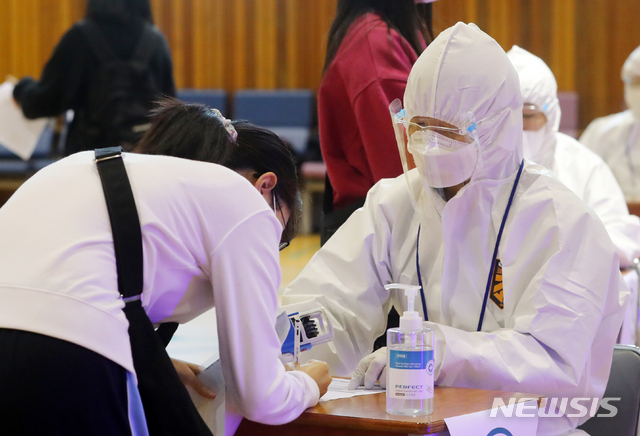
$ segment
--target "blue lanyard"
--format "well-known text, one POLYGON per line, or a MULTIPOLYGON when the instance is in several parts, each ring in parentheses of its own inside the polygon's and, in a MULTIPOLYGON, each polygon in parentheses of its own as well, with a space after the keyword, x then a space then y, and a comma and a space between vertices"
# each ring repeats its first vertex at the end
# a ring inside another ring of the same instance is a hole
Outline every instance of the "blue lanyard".
MULTIPOLYGON (((497 259, 498 249, 504 228, 522 171, 523 170, 524 160, 523 160, 520 165, 514 184, 512 188, 507 206, 502 220, 494 250, 491 266, 489 273, 481 312, 478 325, 477 332, 481 331, 487 303, 497 259)), ((419 260, 419 242, 421 225, 419 225, 417 236, 416 259, 416 265, 422 303, 423 312, 425 321, 428 321, 426 301, 424 294, 424 289, 421 276, 419 260)))

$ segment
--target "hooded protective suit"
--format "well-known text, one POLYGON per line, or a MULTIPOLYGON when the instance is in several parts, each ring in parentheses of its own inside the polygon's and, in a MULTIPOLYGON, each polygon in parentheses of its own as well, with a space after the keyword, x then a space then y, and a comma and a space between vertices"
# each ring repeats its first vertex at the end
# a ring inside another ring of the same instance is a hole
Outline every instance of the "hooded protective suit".
MULTIPOLYGON (((619 255, 621 267, 631 267, 634 259, 640 255, 640 218, 629 214, 623 194, 611 170, 599 156, 569 136, 558 132, 561 116, 561 112, 557 97, 557 85, 554 75, 543 60, 516 45, 507 53, 519 76, 521 93, 525 103, 531 103, 543 109, 548 122, 542 127, 544 140, 530 149, 524 147, 525 157, 550 169, 557 178, 568 187, 596 212, 605 226, 619 255)), ((636 272, 629 272, 625 277, 632 295, 625 315, 620 342, 636 345, 638 280, 636 272)))
POLYGON ((640 47, 638 47, 630 55, 623 66, 621 75, 625 85, 625 100, 629 110, 596 119, 591 122, 580 138, 579 141, 597 154, 605 161, 612 171, 622 190, 627 203, 635 203, 640 202, 640 86, 627 83, 636 78, 640 78, 640 47))
MULTIPOLYGON (((502 262, 502 288, 494 285, 480 332, 476 331, 497 235, 522 157, 522 105, 517 74, 499 44, 474 26, 459 23, 439 35, 414 64, 405 93, 405 104, 408 117, 418 115, 435 118, 457 125, 463 113, 472 112, 477 122, 481 158, 470 182, 440 208, 435 202, 440 197, 426 194, 417 169, 408 173, 409 190, 404 176, 380 181, 368 194, 366 202, 315 255, 296 280, 284 291, 283 302, 299 310, 325 306, 333 320, 335 336, 333 343, 310 350, 305 357, 326 359, 335 374, 348 375, 371 350, 375 338, 384 332, 390 305, 405 309, 404 298, 383 289, 388 283, 418 284, 416 263, 421 273, 429 322, 424 323, 436 332, 436 385, 540 393, 550 397, 601 397, 608 379, 614 342, 620 327, 622 311, 628 294, 619 270, 618 257, 601 221, 582 201, 541 166, 525 162, 497 255, 502 262), (410 198, 418 192, 425 207, 414 210, 410 198), (416 236, 420 225, 419 263, 416 260, 416 236)), ((555 435, 568 433, 587 418, 540 418, 538 434, 555 435)))
POLYGON ((532 157, 525 148, 525 157, 550 169, 557 178, 573 191, 595 211, 603 222, 617 249, 622 267, 631 267, 633 259, 640 255, 640 218, 629 215, 624 196, 614 176, 603 160, 571 137, 558 132, 561 114, 557 96, 557 85, 552 72, 540 58, 515 45, 507 54, 519 75, 521 90, 524 102, 532 103, 539 107, 544 108, 547 121, 544 127, 544 142, 538 144, 537 150, 531 150, 532 157))

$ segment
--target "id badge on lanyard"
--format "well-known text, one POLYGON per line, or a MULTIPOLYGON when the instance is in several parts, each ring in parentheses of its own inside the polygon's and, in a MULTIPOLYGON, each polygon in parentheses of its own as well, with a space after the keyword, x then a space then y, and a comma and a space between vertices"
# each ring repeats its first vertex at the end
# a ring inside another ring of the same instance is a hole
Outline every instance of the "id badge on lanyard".
MULTIPOLYGON (((497 260, 498 249, 506 222, 515 194, 524 165, 524 158, 521 163, 513 186, 510 195, 508 202, 501 224, 495 245, 491 265, 488 276, 486 288, 478 324, 477 331, 481 331, 488 298, 491 292, 492 285, 494 280, 498 258, 497 260)), ((419 246, 421 225, 420 224, 417 232, 416 255, 416 265, 417 273, 420 289, 421 302, 425 321, 428 321, 426 302, 420 268, 419 257, 419 246)))

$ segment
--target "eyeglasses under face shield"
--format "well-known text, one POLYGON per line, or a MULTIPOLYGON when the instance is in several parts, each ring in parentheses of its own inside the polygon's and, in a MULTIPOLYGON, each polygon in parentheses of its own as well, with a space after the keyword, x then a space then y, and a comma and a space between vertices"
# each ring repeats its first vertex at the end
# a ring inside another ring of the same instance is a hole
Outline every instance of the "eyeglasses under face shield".
POLYGON ((403 141, 407 141, 413 134, 419 132, 432 131, 441 135, 463 142, 471 142, 464 139, 476 130, 476 124, 473 120, 469 120, 460 127, 450 125, 448 126, 443 125, 444 122, 437 120, 424 117, 424 121, 420 120, 416 122, 406 119, 406 113, 402 106, 400 99, 396 99, 390 104, 389 108, 395 128, 399 127, 403 129, 404 137, 403 141))
POLYGON ((440 120, 424 117, 414 117, 409 121, 400 101, 396 98, 389 107, 393 123, 394 129, 405 174, 408 170, 407 163, 407 152, 411 153, 419 172, 428 185, 435 188, 454 186, 469 180, 477 166, 479 151, 475 119, 470 115, 464 118, 468 119, 460 126, 455 126, 440 120))
POLYGON ((541 129, 546 124, 547 120, 547 116, 549 105, 544 105, 542 106, 531 103, 524 103, 523 108, 523 129, 526 131, 537 131, 541 129))
POLYGON ((636 86, 640 86, 640 76, 630 76, 632 77, 627 77, 623 78, 623 82, 625 85, 636 86))

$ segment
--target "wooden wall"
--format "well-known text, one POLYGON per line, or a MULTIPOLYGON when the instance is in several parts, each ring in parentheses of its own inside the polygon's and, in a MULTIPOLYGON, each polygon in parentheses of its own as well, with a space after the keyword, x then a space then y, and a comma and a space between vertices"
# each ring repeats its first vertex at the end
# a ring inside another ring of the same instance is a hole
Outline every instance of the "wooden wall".
MULTIPOLYGON (((245 88, 317 88, 320 81, 328 30, 335 11, 336 0, 152 0, 156 23, 168 38, 172 50, 176 80, 179 87, 240 89, 245 88)), ((434 27, 440 31, 458 21, 475 22, 507 50, 515 43, 543 58, 555 73, 561 90, 578 92, 580 99, 580 124, 583 128, 592 118, 621 110, 623 103, 623 90, 619 71, 627 56, 640 42, 640 1, 632 0, 441 0, 434 3, 434 27)), ((68 27, 83 16, 85 0, 0 0, 0 80, 7 74, 38 76, 57 41, 68 27)))
POLYGON ((152 0, 156 21, 169 40, 174 58, 176 80, 179 87, 240 89, 245 88, 317 88, 320 81, 327 32, 335 12, 336 0, 152 0))
MULTIPOLYGON (((336 0, 151 0, 156 23, 168 39, 172 51, 176 84, 182 88, 224 88, 230 91, 243 88, 316 88, 320 82, 328 29, 335 13, 336 0)), ((0 80, 9 74, 19 77, 26 75, 37 77, 55 45, 66 29, 84 15, 86 0, 0 0, 0 55, 0 80)))
POLYGON ((473 21, 498 41, 506 51, 515 43, 541 57, 555 73, 560 91, 576 91, 580 97, 579 114, 579 126, 582 130, 593 118, 624 110, 623 86, 620 77, 620 72, 625 59, 640 43, 640 1, 618 0, 442 0, 434 3, 434 24, 438 32, 460 21, 473 21))

